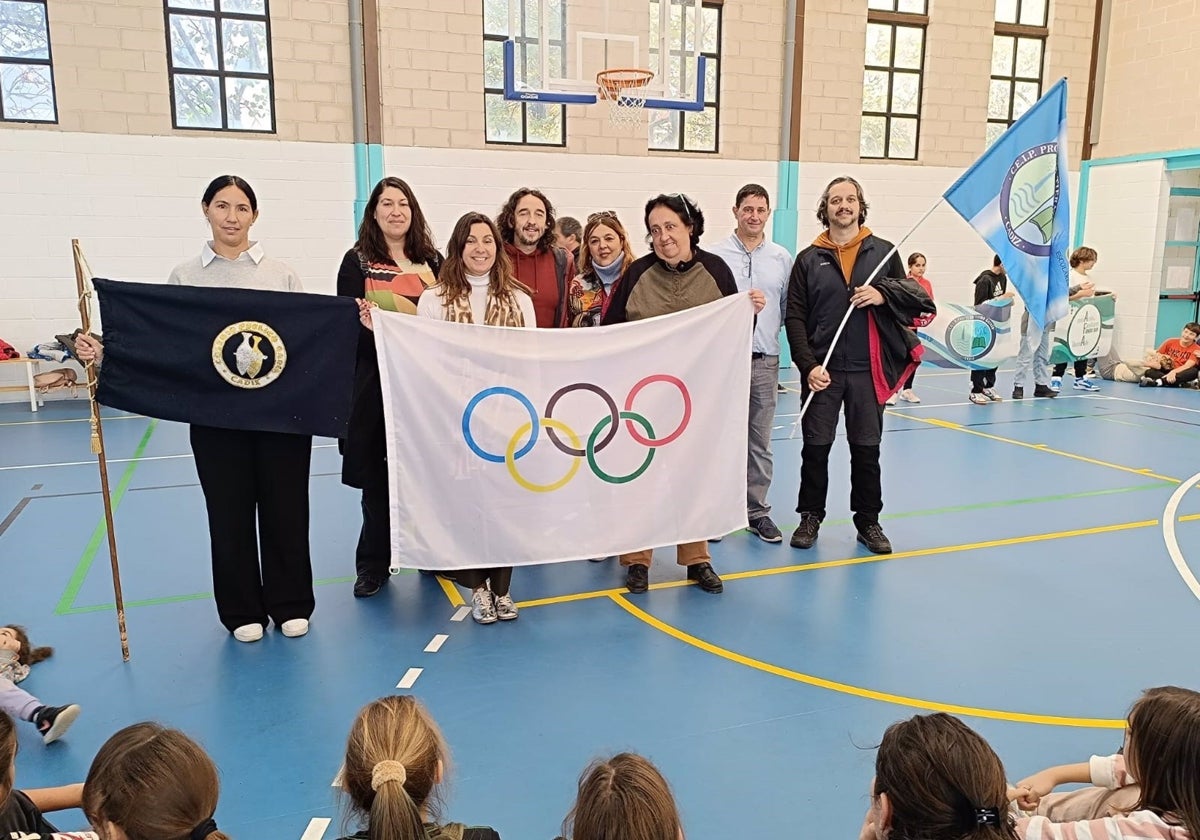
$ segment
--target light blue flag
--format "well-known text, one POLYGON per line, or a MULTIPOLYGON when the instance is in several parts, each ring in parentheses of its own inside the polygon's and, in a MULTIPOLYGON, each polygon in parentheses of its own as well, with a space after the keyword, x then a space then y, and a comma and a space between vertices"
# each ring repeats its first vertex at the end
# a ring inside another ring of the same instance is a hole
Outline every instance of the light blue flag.
POLYGON ((1010 280, 1023 299, 1030 316, 1042 329, 1068 314, 1068 252, 1070 223, 1069 188, 1066 154, 1066 79, 1062 78, 1018 120, 942 196, 1000 256, 1010 280))

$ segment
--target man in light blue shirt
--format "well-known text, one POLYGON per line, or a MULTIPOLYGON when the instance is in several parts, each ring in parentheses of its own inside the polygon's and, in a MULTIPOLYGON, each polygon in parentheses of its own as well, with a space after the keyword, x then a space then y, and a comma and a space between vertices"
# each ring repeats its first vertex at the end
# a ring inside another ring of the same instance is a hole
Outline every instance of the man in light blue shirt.
POLYGON ((747 478, 747 514, 750 529, 766 542, 782 543, 782 533, 769 516, 770 508, 766 498, 773 472, 771 433, 776 409, 780 348, 780 335, 793 256, 784 248, 768 240, 764 234, 771 210, 767 190, 758 184, 747 184, 738 191, 733 209, 737 224, 735 233, 706 249, 723 259, 732 271, 741 292, 757 288, 765 295, 766 304, 758 315, 753 340, 749 422, 747 478))

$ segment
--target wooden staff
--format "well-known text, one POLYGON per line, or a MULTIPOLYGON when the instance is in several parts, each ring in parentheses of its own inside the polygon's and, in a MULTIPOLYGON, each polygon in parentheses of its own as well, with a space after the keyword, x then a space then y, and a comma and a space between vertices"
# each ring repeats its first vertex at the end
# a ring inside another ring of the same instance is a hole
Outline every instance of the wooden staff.
MULTIPOLYGON (((91 452, 97 455, 100 476, 116 608, 123 660, 129 662, 130 656, 114 526, 110 489, 99 405, 96 401, 97 375, 95 361, 88 361, 84 366, 87 379, 90 407, 91 452)), ((90 305, 91 291, 89 281, 91 276, 78 239, 72 239, 73 258, 76 280, 79 311, 83 333, 91 333, 90 305)))

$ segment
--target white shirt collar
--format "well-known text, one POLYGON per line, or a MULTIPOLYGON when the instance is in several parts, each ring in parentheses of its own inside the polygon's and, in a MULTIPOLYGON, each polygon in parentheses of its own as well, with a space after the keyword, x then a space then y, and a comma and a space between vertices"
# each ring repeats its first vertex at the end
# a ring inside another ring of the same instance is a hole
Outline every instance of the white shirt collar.
MULTIPOLYGON (((256 264, 259 264, 265 255, 265 253, 260 243, 255 242, 250 244, 250 248, 237 258, 240 260, 243 256, 247 257, 256 264)), ((201 260, 202 267, 208 267, 211 262, 218 256, 212 247, 212 241, 207 241, 202 249, 201 260)))

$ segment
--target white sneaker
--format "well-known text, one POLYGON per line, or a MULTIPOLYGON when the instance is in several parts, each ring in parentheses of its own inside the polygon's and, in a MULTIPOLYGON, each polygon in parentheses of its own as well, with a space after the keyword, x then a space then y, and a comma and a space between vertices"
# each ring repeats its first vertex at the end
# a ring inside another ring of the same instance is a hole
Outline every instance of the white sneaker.
POLYGON ((248 643, 260 640, 263 636, 264 629, 261 624, 255 623, 241 626, 234 630, 233 635, 238 641, 248 643))
POLYGON ((1073 389, 1093 392, 1097 392, 1101 390, 1099 386, 1087 378, 1076 379, 1073 384, 1073 389))
POLYGON ((915 404, 921 403, 920 399, 912 389, 904 389, 899 392, 899 398, 904 401, 915 404))
POLYGON ((494 597, 494 603, 496 615, 499 620, 512 620, 518 618, 518 611, 510 594, 508 594, 494 597))
POLYGON ((485 587, 473 591, 472 596, 473 607, 472 616, 477 623, 484 624, 494 623, 497 619, 496 609, 491 591, 485 587))
POLYGON ((890 395, 884 403, 889 406, 893 406, 897 404, 897 395, 895 394, 890 395))
POLYGON ((309 631, 309 620, 302 618, 298 618, 285 621, 281 626, 281 630, 283 635, 290 638, 303 636, 309 631))

